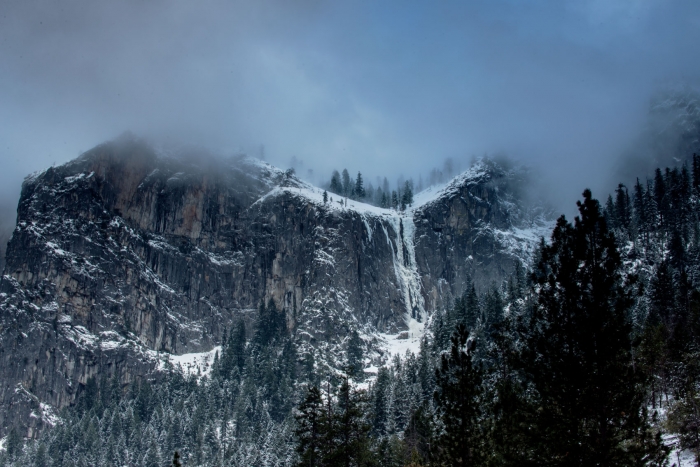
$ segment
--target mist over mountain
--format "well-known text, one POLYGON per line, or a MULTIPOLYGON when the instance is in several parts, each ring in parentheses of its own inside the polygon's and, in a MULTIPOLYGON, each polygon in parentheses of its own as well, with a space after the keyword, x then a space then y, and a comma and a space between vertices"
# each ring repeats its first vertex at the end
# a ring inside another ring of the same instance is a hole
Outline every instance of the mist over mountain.
MULTIPOLYGON (((428 450, 423 443, 449 446, 440 431, 412 434, 414 417, 448 417, 443 400, 431 396, 446 390, 438 360, 448 348, 452 331, 461 323, 470 331, 462 337, 479 346, 470 356, 498 377, 499 345, 517 353, 518 343, 535 338, 522 330, 538 293, 528 270, 548 259, 543 242, 555 226, 555 212, 537 197, 537 173, 503 158, 477 160, 464 172, 385 208, 362 196, 361 184, 340 194, 303 182, 294 173, 246 156, 219 158, 196 148, 157 148, 131 134, 97 146, 71 162, 32 175, 25 180, 0 289, 2 374, 0 421, 6 450, 0 454, 7 465, 67 465, 73 462, 100 462, 118 454, 130 465, 161 465, 177 450, 187 464, 213 465, 224 460, 239 465, 294 465, 298 429, 296 406, 303 407, 304 390, 326 384, 325 395, 342 415, 343 397, 357 398, 357 422, 367 427, 363 450, 382 465, 417 455, 427 461, 450 452, 428 450)), ((617 268, 640 283, 630 282, 630 337, 641 339, 642 360, 650 405, 663 403, 651 380, 669 378, 668 384, 683 384, 674 371, 689 363, 674 345, 692 346, 698 277, 696 204, 700 175, 700 157, 685 158, 687 170, 675 166, 640 188, 618 188, 596 215, 615 233, 610 238, 622 254, 617 268), (660 344, 675 364, 657 360, 660 344), (657 340, 657 329, 675 336, 657 340)), ((676 433, 678 443, 645 445, 659 456, 675 448, 679 456, 692 447, 683 423, 692 422, 682 405, 667 405, 672 416, 662 423, 642 421, 651 433, 676 433)), ((487 403, 480 408, 479 423, 497 423, 487 403)), ((499 386, 491 383, 473 389, 488 392, 499 386)), ((341 418, 330 425, 342 430, 341 418)))
POLYGON ((40 0, 1 3, 0 21, 0 466, 44 467, 108 465, 363 467, 580 465, 686 467, 700 460, 700 181, 700 2, 687 0, 404 3, 374 2, 167 0, 109 2, 40 0))
POLYGON ((630 183, 634 181, 634 177, 650 177, 655 167, 672 167, 682 163, 691 155, 700 151, 700 96, 697 91, 687 87, 683 87, 660 92, 651 99, 648 120, 644 128, 628 150, 621 155, 614 175, 619 179, 630 183))

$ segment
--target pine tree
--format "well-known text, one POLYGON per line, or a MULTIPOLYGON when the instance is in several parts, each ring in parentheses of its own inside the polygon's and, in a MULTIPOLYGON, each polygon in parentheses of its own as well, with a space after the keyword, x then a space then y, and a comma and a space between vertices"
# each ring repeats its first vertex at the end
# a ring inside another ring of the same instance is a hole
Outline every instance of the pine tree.
POLYGON ((406 180, 408 181, 405 181, 404 188, 402 196, 402 205, 405 206, 411 206, 413 203, 413 189, 411 181, 406 180))
POLYGON ((22 453, 23 445, 24 445, 22 436, 17 428, 12 428, 9 432, 6 439, 5 446, 5 454, 9 460, 13 460, 22 453))
POLYGON ((434 456, 433 450, 435 449, 435 428, 431 410, 428 404, 424 404, 412 413, 404 434, 404 441, 409 460, 408 466, 418 467, 422 465, 429 465, 422 463, 431 460, 434 456))
POLYGON ((647 217, 648 232, 650 234, 657 231, 659 227, 659 213, 657 204, 655 199, 654 192, 654 185, 652 180, 647 179, 647 187, 645 191, 645 201, 647 217))
POLYGON ((344 193, 340 173, 335 169, 332 174, 329 190, 334 193, 340 195, 344 193))
POLYGON ((693 193, 691 180, 687 164, 684 164, 681 170, 679 181, 679 202, 680 200, 679 213, 680 229, 683 234, 684 239, 688 238, 690 224, 692 220, 693 208, 691 202, 692 193, 693 193))
POLYGON ((692 159, 692 165, 693 163, 692 172, 692 184, 693 190, 696 196, 700 196, 700 157, 694 153, 692 159))
POLYGON ((364 188, 364 184, 361 172, 358 172, 354 189, 355 198, 359 200, 364 199, 366 194, 364 188))
POLYGON ((338 393, 338 409, 333 416, 333 426, 331 430, 333 443, 324 460, 326 465, 339 466, 367 467, 375 465, 369 434, 371 427, 365 422, 363 414, 363 405, 364 401, 361 393, 359 393, 351 386, 348 377, 343 377, 338 393))
POLYGON ((395 209, 393 210, 398 210, 399 206, 399 200, 397 192, 394 189, 391 194, 391 208, 395 209))
POLYGON ((624 184, 620 183, 615 191, 616 196, 615 201, 615 218, 617 222, 617 227, 626 232, 629 230, 631 222, 631 205, 628 191, 624 184))
POLYGON ((681 449, 687 449, 694 453, 696 465, 700 460, 700 343, 700 292, 694 290, 688 308, 688 317, 682 328, 685 334, 681 338, 679 355, 676 356, 677 366, 673 391, 673 398, 668 415, 668 425, 671 432, 678 434, 681 449))
POLYGON ((372 183, 370 182, 367 187, 365 191, 365 196, 368 200, 369 204, 370 203, 376 204, 377 203, 374 203, 375 197, 375 191, 376 191, 372 183))
POLYGON ((656 213, 658 217, 657 221, 664 230, 666 226, 666 217, 668 213, 667 207, 666 184, 661 171, 658 167, 655 172, 653 185, 654 189, 653 195, 656 209, 656 213))
POLYGON ((604 215, 608 225, 612 228, 618 228, 617 210, 615 208, 615 204, 611 195, 609 195, 606 201, 604 211, 604 215))
POLYGON ((347 346, 347 369, 348 375, 360 381, 364 379, 363 371, 364 365, 363 342, 359 335, 356 331, 351 331, 347 346))
POLYGON ((391 415, 389 411, 389 405, 391 376, 388 368, 383 366, 378 371, 376 380, 372 388, 372 423, 374 433, 379 436, 383 436, 389 433, 390 420, 391 415))
POLYGON ((328 194, 326 190, 324 190, 323 195, 323 200, 324 204, 327 204, 328 200, 328 194))
POLYGON ((633 201, 634 213, 633 221, 637 232, 641 238, 645 248, 648 248, 649 242, 649 232, 650 232, 648 216, 649 216, 645 190, 637 177, 634 189, 633 201))
POLYGON ((533 274, 534 302, 524 342, 524 370, 537 395, 532 402, 536 416, 531 445, 534 450, 535 462, 550 465, 593 465, 608 466, 641 465, 649 458, 660 459, 666 455, 659 434, 652 432, 646 413, 643 374, 635 372, 631 352, 631 325, 627 316, 631 301, 623 286, 620 271, 622 264, 614 236, 609 232, 598 202, 587 189, 583 194, 584 200, 578 203, 580 215, 571 226, 562 215, 553 231, 551 244, 543 247, 533 274))
POLYGON ((444 465, 480 466, 485 464, 487 456, 486 439, 481 410, 483 404, 482 369, 472 361, 473 341, 468 342, 469 331, 461 324, 452 338, 451 353, 442 355, 440 367, 436 372, 437 391, 435 393, 435 402, 444 427, 443 433, 439 438, 440 459, 444 465))
POLYGON ((317 386, 312 386, 308 390, 305 398, 298 408, 298 412, 295 416, 297 425, 295 430, 295 434, 298 440, 297 451, 300 457, 300 461, 297 465, 301 467, 312 467, 321 466, 324 453, 324 449, 323 440, 328 429, 328 421, 323 406, 323 401, 320 391, 317 386))
POLYGON ((528 464, 528 460, 534 457, 528 443, 529 428, 533 423, 533 417, 528 411, 526 387, 519 369, 518 336, 516 331, 519 317, 512 309, 510 315, 493 326, 486 354, 488 366, 484 379, 488 388, 485 410, 488 414, 488 418, 485 422, 488 428, 489 444, 491 451, 491 465, 519 467, 528 464))
POLYGON ((478 296, 474 285, 470 277, 469 279, 468 277, 467 288, 464 295, 465 319, 464 324, 469 329, 475 328, 482 317, 482 314, 478 296))
POLYGON ((279 312, 274 301, 271 297, 266 307, 263 301, 259 307, 258 324, 255 336, 255 342, 264 346, 268 344, 273 340, 283 335, 286 330, 286 320, 284 312, 279 312))
POLYGON ((346 197, 350 196, 351 190, 351 183, 349 173, 347 169, 343 169, 342 176, 342 195, 346 197))
POLYGON ((176 452, 175 450, 172 462, 172 467, 182 467, 182 465, 180 461, 180 456, 177 450, 176 452))
POLYGON ((488 329, 492 329, 497 325, 501 323, 503 319, 504 304, 499 290, 495 286, 486 295, 484 302, 484 311, 486 326, 488 329))

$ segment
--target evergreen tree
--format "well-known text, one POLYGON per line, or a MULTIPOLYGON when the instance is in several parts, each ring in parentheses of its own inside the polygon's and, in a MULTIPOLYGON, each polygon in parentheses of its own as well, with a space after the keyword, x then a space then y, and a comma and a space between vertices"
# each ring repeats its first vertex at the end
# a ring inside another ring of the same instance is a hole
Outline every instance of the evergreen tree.
POLYGON ((374 204, 380 207, 385 207, 384 202, 385 204, 385 194, 380 186, 375 191, 373 196, 374 204))
POLYGON ((608 225, 612 228, 617 228, 618 224, 617 218, 617 214, 612 196, 610 194, 606 201, 605 207, 603 212, 608 225))
MULTIPOLYGON (((488 391, 485 409, 489 415, 485 423, 488 428, 489 444, 491 451, 490 465, 520 467, 529 464, 534 457, 528 438, 530 429, 536 416, 528 411, 527 389, 520 371, 517 328, 519 316, 511 309, 511 314, 493 326, 486 354, 488 365, 484 380, 488 391)), ((516 304, 511 303, 511 308, 516 304)))
POLYGON ((349 174, 347 170, 348 169, 343 169, 342 176, 342 195, 346 197, 350 195, 352 187, 351 186, 351 182, 349 174))
POLYGON ((358 172, 355 183, 354 190, 355 198, 359 200, 361 200, 365 198, 366 192, 365 194, 364 184, 361 172, 358 172))
POLYGON ((678 189, 679 206, 679 212, 680 230, 683 234, 684 239, 686 239, 688 235, 688 229, 692 220, 693 210, 691 202, 692 193, 693 193, 691 180, 687 165, 688 164, 684 164, 681 170, 678 189))
POLYGON ((343 377, 338 393, 338 409, 334 414, 332 427, 330 431, 332 442, 332 447, 324 457, 325 465, 336 466, 368 467, 374 465, 374 454, 372 450, 369 435, 371 428, 364 420, 362 394, 354 390, 347 377, 343 377))
POLYGON ((700 157, 694 153, 692 157, 692 184, 693 190, 696 196, 700 196, 700 157))
POLYGON ((391 385, 391 375, 388 367, 381 367, 378 371, 376 380, 372 388, 373 392, 372 396, 372 411, 371 415, 373 420, 373 430, 376 435, 383 436, 390 433, 390 421, 391 415, 390 411, 391 385))
POLYGON ((368 183, 368 185, 365 191, 365 196, 367 199, 369 203, 376 204, 375 199, 375 189, 372 183, 368 183))
POLYGON ((640 183, 639 178, 637 178, 634 190, 633 201, 634 215, 633 220, 637 233, 641 238, 644 246, 648 248, 649 242, 649 235, 650 229, 648 217, 649 217, 648 207, 646 199, 646 195, 644 187, 640 183))
POLYGON ((434 458, 436 431, 431 411, 428 404, 424 404, 412 413, 404 434, 405 450, 409 461, 408 465, 417 467, 434 458))
POLYGON ((500 292, 495 286, 485 295, 484 306, 485 324, 488 329, 492 329, 502 322, 504 305, 500 292))
POLYGON ((359 380, 363 379, 364 358, 363 349, 363 342, 358 333, 353 330, 350 334, 347 346, 347 369, 348 375, 359 380))
POLYGON ((300 459, 298 466, 309 467, 314 467, 321 466, 325 448, 323 441, 327 431, 329 421, 326 416, 323 406, 323 402, 320 391, 317 386, 313 386, 308 389, 307 395, 298 408, 298 412, 295 416, 297 424, 295 434, 298 440, 297 449, 300 459))
MULTIPOLYGON (((234 369, 238 369, 239 375, 245 363, 246 357, 246 330, 244 321, 241 318, 234 326, 226 344, 222 349, 223 353, 219 365, 221 375, 226 378, 230 378, 234 369)), ((270 319, 267 316, 267 309, 260 311, 261 315, 261 323, 270 319)), ((268 336, 260 336, 259 339, 268 339, 268 336)), ((270 326, 266 322, 265 326, 270 326)), ((261 333, 261 329, 257 330, 261 333)))
POLYGON ((413 203, 413 189, 412 184, 409 180, 405 181, 404 188, 402 196, 402 205, 405 206, 411 206, 413 203))
POLYGON ((6 439, 5 444, 5 455, 9 460, 13 460, 22 453, 24 443, 23 442, 23 438, 19 431, 15 428, 11 428, 9 432, 6 439))
POLYGON ((666 185, 661 171, 658 167, 655 171, 653 186, 654 188, 653 196, 656 209, 656 213, 658 217, 657 221, 662 228, 665 229, 666 219, 668 212, 667 206, 666 185))
POLYGON ((389 206, 395 210, 398 210, 399 206, 399 200, 397 192, 394 189, 391 194, 391 206, 389 206))
POLYGON ((266 307, 263 301, 259 309, 258 323, 255 338, 256 343, 264 346, 268 344, 273 340, 283 335, 286 330, 286 319, 283 311, 279 313, 274 301, 271 297, 266 307))
POLYGON ((700 343, 700 292, 694 291, 690 300, 688 318, 682 328, 684 335, 680 336, 680 354, 676 356, 677 364, 673 393, 674 397, 668 415, 668 425, 671 432, 678 434, 680 448, 689 450, 694 453, 696 465, 700 460, 700 343))
POLYGON ((180 456, 177 450, 176 452, 175 450, 172 462, 172 467, 182 467, 182 465, 180 461, 180 456))
POLYGON ((323 200, 324 204, 327 204, 328 200, 328 194, 326 190, 324 190, 323 195, 323 200))
POLYGON ((464 297, 465 319, 464 324, 468 329, 472 329, 476 327, 482 315, 481 309, 478 296, 475 287, 471 278, 468 278, 467 287, 464 297))
POLYGON ((652 432, 646 412, 643 374, 635 372, 631 352, 629 312, 631 301, 623 286, 620 270, 622 264, 614 236, 608 230, 598 202, 585 189, 583 202, 577 202, 580 214, 572 227, 562 215, 553 231, 551 244, 543 247, 533 273, 534 301, 524 342, 524 370, 535 391, 532 402, 536 417, 530 445, 534 451, 535 463, 551 465, 597 465, 604 466, 645 465, 650 458, 661 459, 666 455, 659 433, 652 432))
POLYGON ((487 456, 486 440, 481 410, 483 405, 482 372, 481 368, 473 362, 473 341, 468 341, 469 331, 461 324, 452 338, 451 353, 442 355, 440 367, 436 372, 437 391, 435 393, 435 401, 444 429, 439 438, 440 460, 444 465, 484 466, 487 456))
POLYGON ((628 191, 624 184, 620 183, 615 191, 616 196, 615 201, 615 217, 618 228, 622 229, 625 233, 629 230, 632 216, 632 210, 628 191))
POLYGON ((651 281, 651 307, 650 314, 647 320, 650 325, 659 323, 663 324, 666 329, 670 329, 673 325, 673 318, 675 307, 674 284, 672 272, 668 261, 662 261, 656 269, 655 273, 651 281))
POLYGON ((654 191, 655 193, 653 181, 648 179, 647 182, 647 187, 645 191, 645 201, 647 217, 647 221, 648 229, 649 233, 656 232, 659 227, 659 214, 658 207, 656 201, 654 191))
POLYGON ((338 171, 334 170, 332 174, 329 190, 334 193, 340 195, 344 193, 341 177, 338 171))

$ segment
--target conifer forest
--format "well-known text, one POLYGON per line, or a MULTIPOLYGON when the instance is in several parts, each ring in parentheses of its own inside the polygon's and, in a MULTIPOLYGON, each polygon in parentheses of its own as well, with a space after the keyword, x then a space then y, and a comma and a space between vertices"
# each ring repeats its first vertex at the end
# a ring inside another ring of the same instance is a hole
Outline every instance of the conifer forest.
POLYGON ((0 467, 700 467, 700 21, 699 0, 442 0, 438 2, 279 0, 0 0, 0 467))
POLYGON ((577 204, 579 214, 571 222, 561 215, 548 239, 542 238, 530 267, 516 266, 508 280, 478 292, 472 283, 450 307, 432 316, 417 352, 398 355, 374 373, 365 373, 362 339, 355 331, 346 341, 341 372, 317 364, 313 350, 299 353, 298 337, 287 331, 285 319, 272 300, 259 306, 252 328, 242 320, 225 331, 208 374, 186 373, 171 367, 156 380, 138 379, 125 388, 115 379, 103 375, 89 378, 76 403, 60 412, 61 421, 36 441, 26 443, 15 429, 8 434, 1 460, 7 466, 132 465, 240 465, 356 466, 529 465, 669 465, 671 449, 684 450, 700 459, 700 253, 700 157, 694 155, 688 164, 654 171, 654 179, 638 180, 630 190, 622 183, 602 204, 586 189, 577 204))

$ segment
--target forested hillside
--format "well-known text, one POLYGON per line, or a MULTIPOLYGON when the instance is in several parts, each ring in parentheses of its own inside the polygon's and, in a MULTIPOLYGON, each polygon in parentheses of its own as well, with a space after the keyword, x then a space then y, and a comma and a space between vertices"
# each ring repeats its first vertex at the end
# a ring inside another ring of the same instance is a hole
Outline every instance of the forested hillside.
POLYGON ((362 341, 356 334, 346 342, 344 371, 336 372, 315 363, 313 352, 301 355, 273 301, 260 307, 252 329, 241 320, 225 333, 211 366, 186 373, 174 367, 157 380, 134 381, 126 392, 110 377, 91 378, 76 404, 60 413, 61 421, 38 440, 25 444, 15 430, 5 439, 4 464, 45 466, 118 464, 146 466, 168 465, 176 450, 183 465, 384 465, 665 465, 698 456, 700 449, 700 348, 700 289, 698 242, 700 235, 700 158, 694 155, 689 165, 657 170, 653 179, 640 181, 630 190, 621 183, 603 205, 585 190, 573 223, 561 217, 548 240, 544 238, 529 269, 517 264, 509 280, 480 291, 472 283, 450 308, 433 314, 416 353, 395 356, 387 367, 365 368, 362 341))

